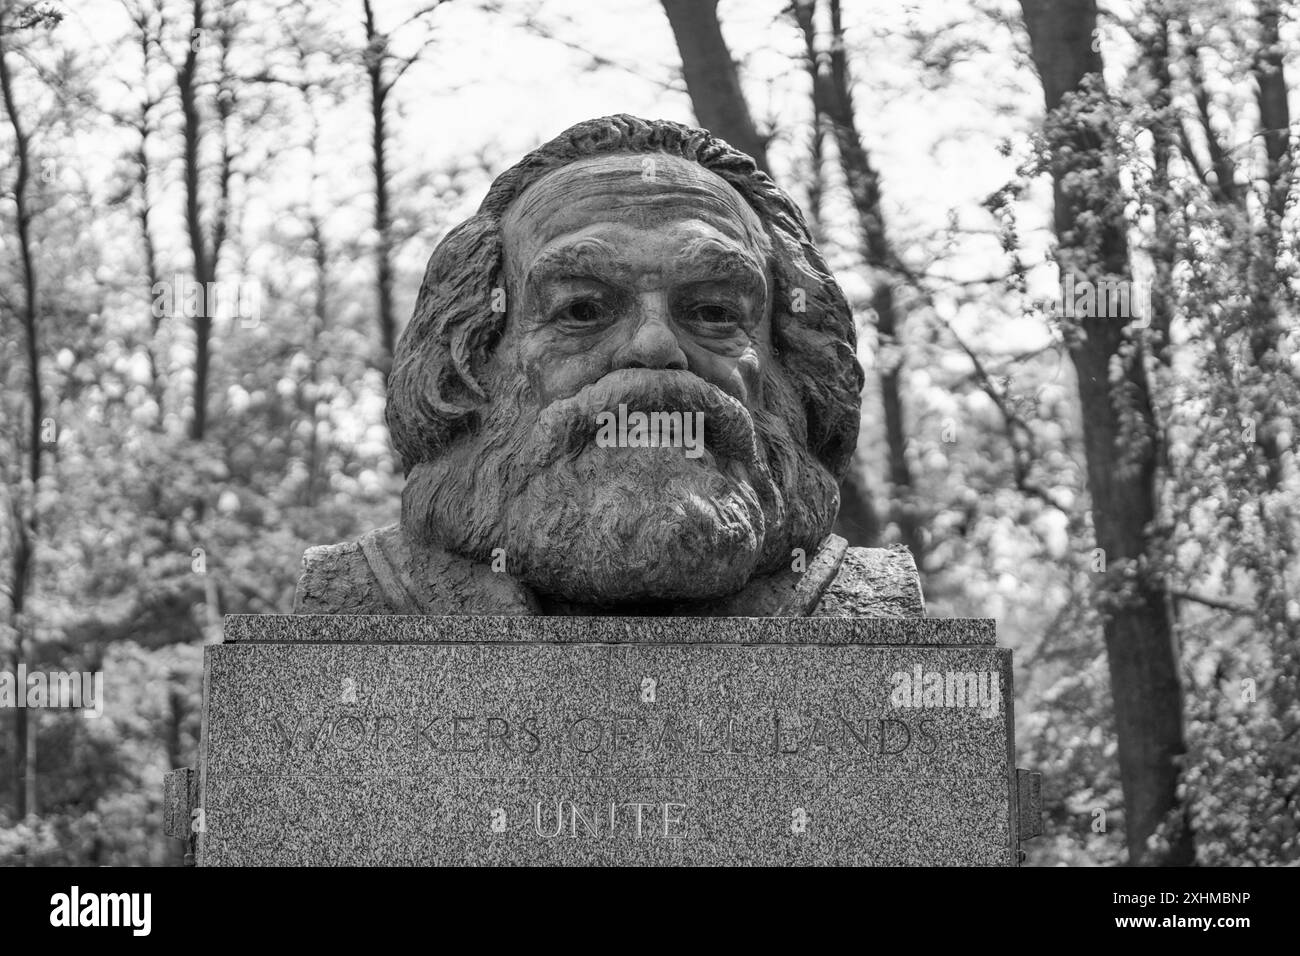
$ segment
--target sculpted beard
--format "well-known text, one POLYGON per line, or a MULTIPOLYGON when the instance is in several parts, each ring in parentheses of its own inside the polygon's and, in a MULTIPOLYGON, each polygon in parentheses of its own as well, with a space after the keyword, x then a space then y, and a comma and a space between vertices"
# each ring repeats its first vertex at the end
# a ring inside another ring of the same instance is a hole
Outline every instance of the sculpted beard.
POLYGON ((491 388, 494 399, 482 423, 436 459, 413 467, 403 496, 402 525, 415 540, 438 545, 481 562, 491 561, 494 549, 504 549, 507 571, 540 592, 584 603, 601 604, 662 599, 687 600, 721 596, 739 590, 752 575, 789 567, 794 547, 811 554, 828 531, 839 504, 836 482, 787 423, 801 421, 802 409, 782 375, 764 377, 771 411, 750 413, 739 401, 690 372, 630 369, 613 372, 571 396, 538 410, 521 376, 505 372, 491 388), (617 409, 621 402, 633 411, 704 412, 704 455, 688 459, 681 447, 600 448, 595 441, 599 413, 617 409))

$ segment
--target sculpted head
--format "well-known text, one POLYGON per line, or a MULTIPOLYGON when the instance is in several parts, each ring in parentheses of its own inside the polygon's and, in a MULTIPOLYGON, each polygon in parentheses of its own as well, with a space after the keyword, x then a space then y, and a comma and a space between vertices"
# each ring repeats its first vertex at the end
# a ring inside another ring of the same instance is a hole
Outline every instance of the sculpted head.
POLYGON ((476 215, 450 232, 430 258, 413 319, 398 344, 391 380, 387 421, 408 477, 401 522, 410 537, 485 562, 502 548, 508 571, 543 594, 596 605, 715 597, 737 591, 753 576, 789 567, 795 547, 811 553, 830 528, 839 504, 837 487, 856 445, 862 375, 855 359, 852 316, 794 204, 747 157, 699 129, 619 115, 578 124, 498 177, 476 215), (610 447, 597 432, 623 406, 624 419, 637 412, 703 413, 703 452, 668 443, 652 447, 610 447))

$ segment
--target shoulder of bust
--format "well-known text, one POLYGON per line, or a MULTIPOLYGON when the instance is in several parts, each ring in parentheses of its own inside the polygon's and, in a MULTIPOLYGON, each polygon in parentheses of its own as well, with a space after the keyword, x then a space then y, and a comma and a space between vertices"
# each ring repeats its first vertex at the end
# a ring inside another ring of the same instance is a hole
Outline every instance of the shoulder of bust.
POLYGON ((814 614, 820 616, 885 617, 920 617, 926 614, 919 573, 912 554, 901 545, 891 548, 848 547, 834 578, 827 588, 814 614))
POLYGON ((536 599, 514 579, 489 567, 435 547, 414 547, 396 524, 371 532, 354 541, 310 548, 303 555, 303 568, 295 595, 294 614, 440 615, 510 615, 538 613, 536 599))
MULTIPOLYGON (((308 548, 303 555, 302 570, 296 589, 293 612, 299 614, 389 614, 394 613, 370 567, 359 540, 308 548)), ((396 530, 396 525, 380 530, 379 534, 390 534, 396 530)))

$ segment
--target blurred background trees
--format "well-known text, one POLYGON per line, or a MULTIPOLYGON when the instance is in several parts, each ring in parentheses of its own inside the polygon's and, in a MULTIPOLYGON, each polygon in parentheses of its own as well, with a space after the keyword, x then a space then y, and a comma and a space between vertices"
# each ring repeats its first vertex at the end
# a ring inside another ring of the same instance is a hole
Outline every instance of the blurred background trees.
POLYGON ((1300 34, 1291 5, 1269 0, 1143 0, 1099 7, 1094 0, 696 2, 624 0, 594 10, 576 0, 452 0, 374 4, 357 0, 89 0, 81 4, 0 0, 0 459, 5 507, 0 515, 0 667, 105 671, 106 711, 98 721, 54 710, 0 710, 0 863, 179 863, 181 849, 160 836, 163 771, 196 763, 202 644, 219 636, 222 613, 288 611, 302 550, 395 520, 401 479, 382 420, 386 367, 433 244, 477 204, 494 174, 576 120, 622 111, 702 123, 749 153, 800 201, 856 312, 867 382, 861 440, 837 528, 857 545, 908 544, 922 568, 931 614, 997 617, 1002 642, 1015 649, 1019 764, 1043 772, 1049 833, 1028 846, 1033 864, 1274 863, 1300 860, 1300 602, 1295 441, 1300 412, 1291 82, 1300 34))

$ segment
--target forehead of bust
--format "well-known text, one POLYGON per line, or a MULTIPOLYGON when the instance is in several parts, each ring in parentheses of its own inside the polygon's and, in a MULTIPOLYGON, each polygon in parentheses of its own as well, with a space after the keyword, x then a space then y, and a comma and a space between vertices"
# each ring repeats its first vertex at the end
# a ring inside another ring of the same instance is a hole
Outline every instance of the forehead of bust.
POLYGON ((696 163, 679 157, 657 153, 615 153, 583 158, 549 173, 527 187, 503 217, 502 228, 506 266, 511 278, 516 280, 539 253, 554 241, 609 224, 651 231, 681 222, 694 222, 706 231, 715 232, 765 259, 768 242, 760 217, 730 183, 696 163))

